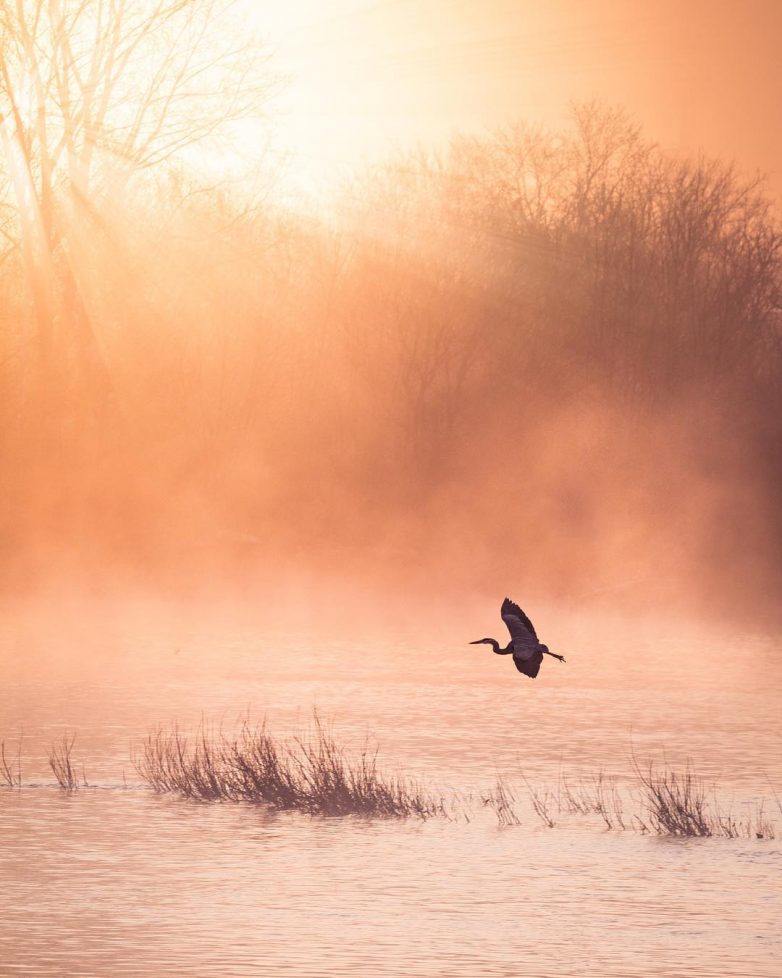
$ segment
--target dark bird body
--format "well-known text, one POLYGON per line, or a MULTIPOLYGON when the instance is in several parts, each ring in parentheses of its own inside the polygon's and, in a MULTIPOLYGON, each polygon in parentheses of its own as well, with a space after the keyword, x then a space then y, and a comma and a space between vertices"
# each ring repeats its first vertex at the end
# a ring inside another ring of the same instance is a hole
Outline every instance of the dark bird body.
POLYGON ((538 674, 544 653, 564 662, 564 657, 550 652, 547 646, 539 642, 534 626, 522 609, 506 597, 501 608, 501 616, 511 634, 511 640, 507 647, 502 648, 497 640, 490 638, 477 640, 469 644, 490 644, 495 653, 501 655, 511 654, 517 670, 534 679, 538 674))

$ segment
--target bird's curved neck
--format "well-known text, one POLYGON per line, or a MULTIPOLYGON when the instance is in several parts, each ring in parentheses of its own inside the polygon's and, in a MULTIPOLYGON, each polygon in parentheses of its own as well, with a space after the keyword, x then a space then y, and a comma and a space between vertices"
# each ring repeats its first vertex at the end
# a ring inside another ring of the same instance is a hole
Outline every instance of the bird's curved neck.
POLYGON ((501 647, 499 642, 494 639, 490 639, 491 644, 493 649, 495 653, 499 654, 509 652, 512 650, 512 641, 504 648, 501 647))

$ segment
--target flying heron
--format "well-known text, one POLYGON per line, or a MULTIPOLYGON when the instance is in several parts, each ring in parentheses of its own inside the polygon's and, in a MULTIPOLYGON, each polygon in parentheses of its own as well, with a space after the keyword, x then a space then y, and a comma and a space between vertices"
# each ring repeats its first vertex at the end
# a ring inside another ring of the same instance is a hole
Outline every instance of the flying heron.
POLYGON ((564 657, 549 651, 547 646, 539 642, 535 629, 530 620, 519 606, 506 597, 501 607, 501 616, 511 635, 511 641, 505 648, 501 648, 498 641, 492 638, 482 638, 469 644, 488 644, 492 646, 494 653, 501 655, 512 654, 514 663, 517 669, 530 678, 535 678, 538 674, 544 653, 564 662, 564 657))

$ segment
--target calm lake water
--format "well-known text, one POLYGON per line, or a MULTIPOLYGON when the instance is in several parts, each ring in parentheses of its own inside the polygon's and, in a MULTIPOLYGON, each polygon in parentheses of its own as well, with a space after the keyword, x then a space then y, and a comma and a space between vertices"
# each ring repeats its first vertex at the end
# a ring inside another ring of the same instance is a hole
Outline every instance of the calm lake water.
POLYGON ((502 631, 495 612, 465 635, 371 635, 355 641, 314 640, 308 628, 293 637, 233 615, 162 615, 141 607, 82 608, 65 623, 44 605, 4 617, 0 639, 5 678, 0 693, 0 738, 15 758, 20 730, 23 790, 0 790, 0 976, 375 976, 776 976, 782 975, 782 840, 675 840, 602 829, 598 822, 560 814, 548 829, 525 804, 522 774, 534 785, 553 786, 563 770, 575 777, 603 769, 630 786, 631 757, 692 763, 700 775, 719 782, 719 800, 742 817, 762 795, 782 837, 782 819, 772 791, 782 796, 782 652, 778 638, 655 624, 559 616, 544 608, 545 638, 569 663, 547 662, 534 684, 516 673, 509 661, 467 641, 502 631), (141 786, 130 761, 133 744, 161 722, 192 729, 203 720, 229 728, 246 712, 285 736, 305 729, 316 707, 341 741, 359 745, 368 735, 378 746, 383 768, 412 774, 463 800, 453 821, 369 821, 274 814, 243 804, 200 804, 154 794, 141 786), (73 756, 90 786, 67 796, 56 789, 46 761, 47 747, 67 732, 77 733, 73 756), (481 799, 500 773, 518 785, 521 825, 503 829, 481 799))

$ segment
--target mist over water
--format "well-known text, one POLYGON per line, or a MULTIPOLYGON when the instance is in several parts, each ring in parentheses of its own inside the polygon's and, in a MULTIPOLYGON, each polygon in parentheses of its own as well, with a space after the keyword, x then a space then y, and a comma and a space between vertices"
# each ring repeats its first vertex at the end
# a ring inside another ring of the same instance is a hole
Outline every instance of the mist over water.
POLYGON ((346 189, 327 220, 246 203, 217 188, 191 195, 187 183, 133 181, 133 197, 100 196, 100 215, 69 213, 56 248, 68 248, 67 282, 50 271, 46 294, 61 308, 45 344, 31 316, 19 254, 11 250, 2 270, 5 342, 2 449, 6 588, 23 592, 42 583, 117 579, 217 590, 311 579, 314 593, 358 579, 404 596, 423 587, 464 595, 510 589, 572 601, 604 591, 613 603, 648 609, 660 601, 681 611, 775 615, 779 581, 779 477, 778 229, 762 189, 718 162, 673 160, 651 145, 623 113, 588 105, 575 111, 572 130, 553 134, 520 125, 481 139, 457 138, 444 156, 409 156, 372 169, 346 189))
MULTIPOLYGON (((286 83, 256 8, 232 1, 74 5, 28 1, 0 9, 0 869, 4 899, 0 973, 18 976, 408 975, 413 976, 776 976, 780 957, 782 472, 782 231, 770 184, 708 153, 676 154, 657 144, 629 111, 596 101, 573 102, 567 121, 547 127, 521 104, 499 127, 468 127, 358 164, 356 152, 327 196, 291 201, 272 110, 286 83), (198 802, 153 792, 134 763, 144 737, 156 730, 218 736, 247 720, 294 739, 322 720, 349 750, 378 747, 382 770, 418 781, 447 800, 435 819, 316 817, 241 801, 198 802), (639 772, 651 764, 703 777, 707 801, 741 831, 697 839, 655 835, 645 821, 639 772), (509 640, 498 610, 505 595, 522 605, 551 651, 534 683, 474 639, 509 640), (605 773, 626 807, 609 827, 562 806, 563 778, 593 780, 605 773), (60 744, 72 743, 75 782, 61 791, 50 760, 60 744), (505 784, 516 813, 503 823, 495 799, 505 784)), ((366 52, 355 42, 327 92, 386 76, 412 4, 337 5, 329 18, 303 1, 274 15, 301 34, 281 45, 312 84, 314 34, 325 44, 364 22, 366 52)), ((469 4, 452 5, 453 27, 482 29, 455 50, 463 86, 490 51, 509 52, 469 4)), ((572 16, 567 2, 538 7, 523 31, 552 30, 572 16)), ((655 50, 637 25, 608 33, 637 54, 655 50)), ((414 70, 394 92, 428 96, 414 70)), ((549 51, 551 77, 573 38, 549 51)), ((516 6, 497 2, 494 15, 515 24, 516 6)), ((442 19, 433 1, 418 32, 442 19)), ((329 47, 329 72, 346 45, 329 47)))
MULTIPOLYGON (((680 629, 673 635, 657 622, 620 623, 543 608, 534 617, 543 637, 568 655, 567 666, 547 662, 535 683, 519 676, 507 660, 466 644, 461 623, 411 632, 397 625, 367 631, 360 641, 325 635, 314 621, 292 636, 245 608, 181 611, 141 601, 81 608, 55 640, 44 620, 62 607, 38 606, 38 630, 4 615, 3 656, 11 671, 0 696, 4 740, 14 758, 20 730, 23 789, 2 789, 0 827, 6 920, 0 944, 9 974, 172 975, 316 974, 501 975, 528 968, 540 974, 773 976, 778 956, 778 840, 661 840, 556 813, 556 827, 547 829, 524 802, 523 778, 554 791, 563 771, 575 779, 603 770, 632 791, 631 757, 693 764, 739 818, 780 782, 779 643, 745 635, 737 652, 732 635, 680 629), (371 738, 384 770, 399 771, 463 798, 450 822, 313 818, 244 804, 191 802, 154 794, 141 785, 129 759, 145 734, 162 723, 192 733, 204 722, 231 730, 243 715, 266 720, 276 735, 293 736, 311 726, 313 706, 352 749, 371 738), (77 732, 73 761, 89 785, 67 796, 55 788, 46 752, 66 732, 77 732), (521 824, 502 831, 482 800, 500 775, 516 787, 521 824)), ((492 632, 497 609, 489 604, 464 610, 468 625, 492 632)))

